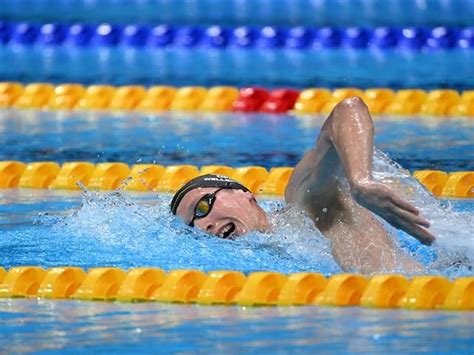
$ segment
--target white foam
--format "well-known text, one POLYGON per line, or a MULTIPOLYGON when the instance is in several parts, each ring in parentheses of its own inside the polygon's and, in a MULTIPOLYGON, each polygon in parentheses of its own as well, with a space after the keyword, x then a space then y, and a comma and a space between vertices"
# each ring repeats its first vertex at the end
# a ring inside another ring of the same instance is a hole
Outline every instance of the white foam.
MULTIPOLYGON (((100 251, 121 266, 154 265, 169 269, 179 268, 234 269, 246 271, 259 270, 274 270, 283 272, 314 271, 333 273, 341 271, 332 257, 330 244, 316 228, 308 216, 294 207, 284 207, 282 200, 267 200, 261 201, 263 207, 268 213, 274 227, 271 233, 251 233, 234 241, 225 240, 209 236, 199 230, 187 227, 169 211, 170 195, 159 195, 152 201, 140 201, 117 191, 109 193, 84 191, 82 206, 54 224, 55 231, 88 243, 96 243, 100 251)), ((432 247, 438 256, 435 262, 428 266, 427 273, 443 273, 449 276, 470 274, 474 263, 474 212, 457 212, 448 204, 442 203, 427 192, 409 173, 380 152, 376 152, 374 159, 374 177, 396 189, 404 198, 416 205, 432 224, 431 230, 438 239, 432 247), (462 267, 455 264, 462 260, 462 267)), ((104 259, 104 254, 91 259, 91 265, 104 259)))
POLYGON ((435 235, 436 240, 431 247, 437 252, 437 260, 428 267, 428 272, 445 273, 449 275, 471 273, 470 269, 474 267, 474 218, 474 212, 456 212, 449 202, 439 200, 427 191, 409 172, 393 161, 389 159, 387 155, 380 151, 375 151, 373 164, 374 178, 389 185, 397 191, 403 198, 412 203, 419 209, 422 215, 431 222, 430 231, 435 235), (454 264, 458 264, 462 261, 460 269, 454 264))

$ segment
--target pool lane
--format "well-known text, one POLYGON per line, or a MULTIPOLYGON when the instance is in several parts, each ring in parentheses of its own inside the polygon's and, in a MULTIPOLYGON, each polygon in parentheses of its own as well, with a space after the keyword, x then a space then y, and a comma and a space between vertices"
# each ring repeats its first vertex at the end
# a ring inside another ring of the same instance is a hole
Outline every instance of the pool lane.
POLYGON ((68 301, 28 300, 0 300, 0 318, 2 322, 0 340, 3 351, 16 353, 33 352, 40 354, 81 354, 107 352, 147 353, 153 351, 168 353, 196 352, 201 353, 264 353, 269 352, 340 353, 383 353, 390 354, 426 352, 433 353, 470 353, 474 345, 472 334, 473 312, 377 310, 357 308, 295 307, 261 307, 257 308, 160 304, 152 303, 130 303, 126 304, 68 301))
MULTIPOLYGON (((182 164, 205 165, 219 164, 233 166, 257 165, 269 168, 277 166, 294 166, 300 158, 303 152, 312 146, 324 120, 324 116, 295 117, 286 115, 232 114, 167 113, 160 115, 144 115, 137 113, 50 112, 3 110, 0 114, 0 160, 16 160, 27 162, 46 160, 59 162, 73 161, 142 163, 152 163, 164 165, 182 164)), ((383 116, 375 118, 376 135, 375 145, 408 170, 437 169, 449 172, 467 170, 474 170, 474 121, 470 119, 443 119, 416 117, 402 119, 398 117, 383 116)))

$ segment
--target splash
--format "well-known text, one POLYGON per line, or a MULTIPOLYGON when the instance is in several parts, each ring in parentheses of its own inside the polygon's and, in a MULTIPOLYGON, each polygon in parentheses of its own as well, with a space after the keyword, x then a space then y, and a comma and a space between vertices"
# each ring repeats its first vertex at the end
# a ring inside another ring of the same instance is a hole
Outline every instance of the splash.
POLYGON ((402 232, 398 232, 402 246, 407 247, 415 257, 417 252, 430 255, 425 262, 432 261, 428 266, 427 273, 442 273, 452 277, 471 274, 474 266, 474 228, 474 212, 457 212, 449 201, 440 201, 431 194, 407 171, 381 151, 375 151, 373 164, 374 178, 388 185, 397 191, 399 195, 419 208, 421 214, 431 222, 430 231, 437 237, 436 241, 430 248, 423 246, 411 237, 402 232))
POLYGON ((53 229, 56 234, 69 237, 69 242, 82 244, 83 266, 113 265, 126 268, 136 266, 156 266, 166 269, 193 268, 205 270, 228 269, 240 270, 245 272, 265 270, 282 272, 313 271, 318 270, 325 273, 332 273, 341 271, 331 256, 329 244, 304 214, 295 210, 279 211, 283 205, 281 201, 262 201, 263 208, 269 213, 275 227, 273 232, 269 234, 255 232, 233 241, 221 239, 210 236, 199 230, 185 225, 169 211, 170 195, 159 195, 143 200, 130 197, 119 190, 109 193, 84 191, 82 205, 68 216, 61 217, 54 222, 53 229))
MULTIPOLYGON (((119 190, 108 193, 83 190, 82 206, 67 216, 56 218, 52 229, 63 238, 69 238, 68 243, 76 243, 79 254, 75 256, 85 267, 106 265, 123 267, 154 266, 166 269, 195 268, 204 270, 233 269, 246 272, 260 270, 277 271, 287 273, 303 271, 317 271, 327 274, 342 272, 332 256, 330 243, 315 227, 310 218, 303 212, 294 207, 287 206, 280 200, 261 200, 262 206, 269 215, 273 228, 271 233, 250 233, 233 241, 212 237, 197 229, 186 226, 168 210, 171 196, 164 194, 133 198, 119 190)), ((441 273, 453 277, 472 273, 474 261, 474 240, 470 232, 474 227, 473 212, 456 212, 449 203, 442 203, 431 195, 405 170, 382 153, 377 151, 374 156, 374 177, 396 189, 404 198, 415 204, 432 223, 431 229, 437 237, 436 243, 430 248, 422 245, 413 238, 388 226, 389 230, 394 234, 400 247, 428 266, 427 273, 441 273)))

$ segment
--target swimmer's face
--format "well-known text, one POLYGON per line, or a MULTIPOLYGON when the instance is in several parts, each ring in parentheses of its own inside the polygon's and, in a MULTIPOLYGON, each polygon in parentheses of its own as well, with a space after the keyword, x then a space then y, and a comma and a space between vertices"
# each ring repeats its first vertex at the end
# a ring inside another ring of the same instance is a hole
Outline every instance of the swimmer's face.
POLYGON ((185 195, 178 207, 176 214, 180 216, 188 225, 193 219, 196 207, 201 200, 206 198, 213 193, 215 193, 214 202, 210 211, 207 215, 201 218, 195 218, 193 222, 195 226, 210 234, 225 238, 232 238, 253 231, 265 232, 269 230, 269 223, 265 212, 258 204, 253 194, 242 190, 232 189, 222 189, 211 187, 193 189, 185 195))

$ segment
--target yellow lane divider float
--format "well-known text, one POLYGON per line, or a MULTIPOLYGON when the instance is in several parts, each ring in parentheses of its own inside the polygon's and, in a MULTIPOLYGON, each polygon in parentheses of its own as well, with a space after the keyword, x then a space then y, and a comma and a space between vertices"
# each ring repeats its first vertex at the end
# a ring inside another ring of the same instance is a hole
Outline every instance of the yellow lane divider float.
MULTIPOLYGON (((108 85, 93 85, 86 87, 79 84, 62 84, 55 86, 49 83, 32 83, 25 85, 15 82, 0 82, 0 108, 63 110, 100 110, 158 112, 170 110, 175 111, 225 112, 233 110, 234 104, 240 97, 239 89, 234 87, 220 86, 208 88, 200 87, 184 87, 158 86, 146 87, 134 85, 116 87, 108 85)), ((396 91, 386 88, 376 88, 365 90, 354 88, 342 88, 331 91, 323 88, 309 88, 299 92, 296 102, 289 104, 289 112, 296 114, 328 114, 340 100, 356 95, 362 97, 373 114, 448 116, 463 116, 474 117, 474 90, 460 92, 448 89, 427 91, 417 89, 408 89, 396 91)), ((256 111, 265 106, 258 97, 248 97, 256 106, 249 111, 256 111)), ((276 96, 270 100, 287 100, 283 97, 276 96)), ((275 109, 275 113, 283 112, 275 109)))
MULTIPOLYGON (((121 187, 126 190, 147 191, 174 192, 191 179, 198 176, 211 173, 229 176, 247 186, 252 192, 262 195, 283 195, 293 170, 291 167, 275 167, 268 170, 260 166, 250 166, 234 168, 228 166, 212 165, 199 168, 193 165, 180 165, 164 166, 153 164, 136 164, 131 167, 124 163, 99 163, 95 165, 89 162, 65 162, 61 166, 54 162, 42 162, 24 163, 17 161, 0 161, 0 189, 10 188, 63 189, 79 189, 78 182, 89 189, 102 190, 113 190, 121 187)), ((474 198, 474 171, 464 171, 448 173, 435 170, 421 170, 414 172, 414 177, 437 197, 454 198, 474 198)))
POLYGON ((140 301, 151 301, 171 303, 194 303, 208 305, 273 306, 306 305, 337 306, 358 306, 375 308, 430 309, 459 310, 474 310, 474 277, 462 277, 451 281, 442 276, 417 276, 409 279, 401 275, 391 274, 368 277, 355 274, 339 274, 326 278, 322 274, 305 272, 286 275, 276 272, 254 272, 246 275, 238 271, 211 271, 207 273, 197 270, 173 270, 167 273, 158 268, 134 268, 127 271, 118 268, 106 267, 92 268, 87 272, 77 267, 55 267, 47 270, 33 266, 20 266, 7 270, 0 268, 0 298, 32 298, 135 302, 140 301))

